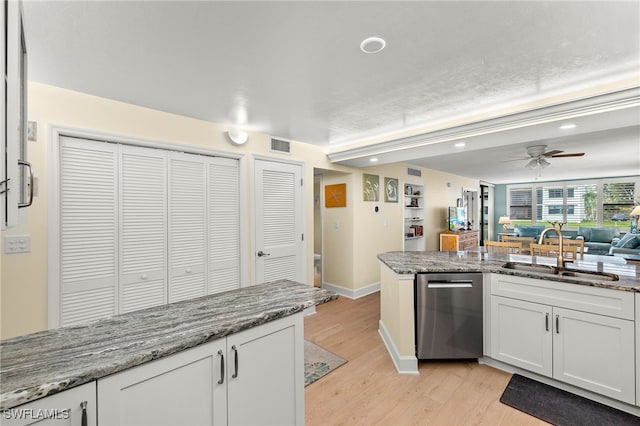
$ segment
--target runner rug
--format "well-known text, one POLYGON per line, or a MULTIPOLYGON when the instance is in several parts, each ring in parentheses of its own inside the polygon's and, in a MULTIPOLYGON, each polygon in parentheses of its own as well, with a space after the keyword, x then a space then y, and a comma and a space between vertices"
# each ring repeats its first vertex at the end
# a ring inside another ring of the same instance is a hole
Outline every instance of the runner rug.
POLYGON ((305 386, 306 386, 316 381, 347 362, 346 360, 326 350, 315 344, 305 340, 304 352, 305 378, 305 386))
POLYGON ((501 398, 500 402, 557 426, 567 426, 640 425, 640 418, 633 415, 531 379, 514 373, 501 398))

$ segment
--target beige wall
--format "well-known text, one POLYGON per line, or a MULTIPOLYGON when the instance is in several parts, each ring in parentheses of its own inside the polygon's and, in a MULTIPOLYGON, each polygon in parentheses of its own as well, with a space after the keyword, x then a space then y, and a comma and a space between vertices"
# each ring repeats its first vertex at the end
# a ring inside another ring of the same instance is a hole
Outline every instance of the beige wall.
MULTIPOLYGON (((359 169, 334 165, 329 162, 323 149, 308 144, 292 143, 290 155, 269 152, 269 135, 251 132, 248 144, 240 147, 231 145, 224 137, 225 126, 127 104, 37 83, 30 83, 28 120, 38 122, 38 141, 28 143, 28 158, 33 164, 38 181, 38 193, 28 211, 28 223, 3 232, 1 236, 31 234, 33 248, 29 254, 0 255, 0 339, 47 329, 48 318, 47 235, 49 132, 51 126, 66 127, 148 140, 244 154, 256 154, 305 163, 305 205, 307 242, 315 233, 313 170, 318 168, 334 172, 323 175, 323 185, 347 182, 347 208, 322 208, 324 281, 354 291, 380 283, 377 253, 402 249, 402 203, 366 202, 362 200, 362 172, 378 174, 382 185, 385 176, 426 184, 426 228, 427 250, 437 250, 437 233, 445 227, 446 207, 454 204, 461 187, 479 186, 477 181, 423 169, 422 179, 407 177, 405 164, 395 164, 359 169), (380 208, 378 214, 372 209, 376 205, 380 208), (446 182, 452 182, 451 188, 447 188, 446 182)), ((312 286, 314 244, 308 243, 306 283, 312 286)), ((249 240, 246 260, 251 269, 253 252, 249 240)), ((245 179, 250 183, 252 172, 249 165, 245 179)), ((247 190, 247 206, 251 211, 252 205, 247 190)))

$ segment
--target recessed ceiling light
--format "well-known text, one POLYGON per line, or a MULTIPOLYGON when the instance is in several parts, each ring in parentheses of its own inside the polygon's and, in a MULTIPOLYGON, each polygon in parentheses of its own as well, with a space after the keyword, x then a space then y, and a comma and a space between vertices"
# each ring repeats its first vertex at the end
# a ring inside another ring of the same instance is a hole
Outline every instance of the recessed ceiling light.
POLYGON ((459 142, 454 144, 454 147, 459 148, 465 147, 465 143, 463 142, 459 142))
POLYGON ((568 130, 573 129, 577 127, 575 124, 571 123, 566 123, 568 124, 561 125, 560 128, 562 130, 568 130))
POLYGON ((372 159, 371 157, 369 161, 373 163, 376 162, 380 161, 377 159, 379 158, 373 157, 372 159))
POLYGON ((379 37, 369 37, 362 41, 360 45, 360 49, 365 53, 370 54, 377 53, 384 49, 386 45, 386 41, 379 37))

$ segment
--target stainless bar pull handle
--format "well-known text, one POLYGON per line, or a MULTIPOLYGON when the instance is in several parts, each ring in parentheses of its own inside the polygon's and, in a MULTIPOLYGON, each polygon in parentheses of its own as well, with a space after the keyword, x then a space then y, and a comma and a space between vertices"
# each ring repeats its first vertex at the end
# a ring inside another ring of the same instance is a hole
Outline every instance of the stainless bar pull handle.
POLYGON ((546 313, 545 316, 545 327, 546 331, 549 331, 549 313, 546 313))
POLYGON ((234 352, 234 356, 235 370, 233 376, 232 374, 232 378, 237 378, 238 376, 239 365, 238 354, 238 350, 235 344, 234 346, 233 344, 232 349, 234 352))
POLYGON ((559 315, 557 315, 555 316, 556 328, 556 332, 558 335, 560 331, 559 328, 559 315))
POLYGON ((81 410, 82 408, 81 422, 81 426, 88 426, 87 411, 87 401, 82 401, 80 404, 81 410))
POLYGON ((447 283, 443 282, 437 283, 439 282, 435 282, 433 283, 428 283, 427 287, 430 288, 471 288, 473 287, 471 283, 459 283, 453 282, 447 283))
POLYGON ((22 160, 18 160, 18 165, 27 167, 29 171, 29 201, 24 203, 19 203, 17 208, 22 208, 31 206, 33 201, 34 189, 34 177, 31 165, 29 162, 22 160))
POLYGON ((218 352, 218 356, 219 354, 221 358, 220 369, 221 378, 220 379, 217 383, 219 384, 223 384, 224 382, 225 369, 224 360, 224 354, 222 350, 219 350, 218 352))

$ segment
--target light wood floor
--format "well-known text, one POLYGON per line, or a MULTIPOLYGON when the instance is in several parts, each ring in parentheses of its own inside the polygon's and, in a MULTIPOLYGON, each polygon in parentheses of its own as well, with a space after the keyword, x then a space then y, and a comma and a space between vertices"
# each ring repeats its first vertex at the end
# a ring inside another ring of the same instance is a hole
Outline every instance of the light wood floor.
POLYGON ((461 361, 440 362, 426 361, 419 364, 420 375, 401 375, 397 373, 378 332, 379 312, 379 293, 356 300, 342 298, 317 307, 317 314, 305 317, 305 338, 349 360, 346 364, 305 388, 306 425, 319 425, 542 425, 546 423, 500 403, 499 399, 510 378, 510 374, 475 362, 461 361))

